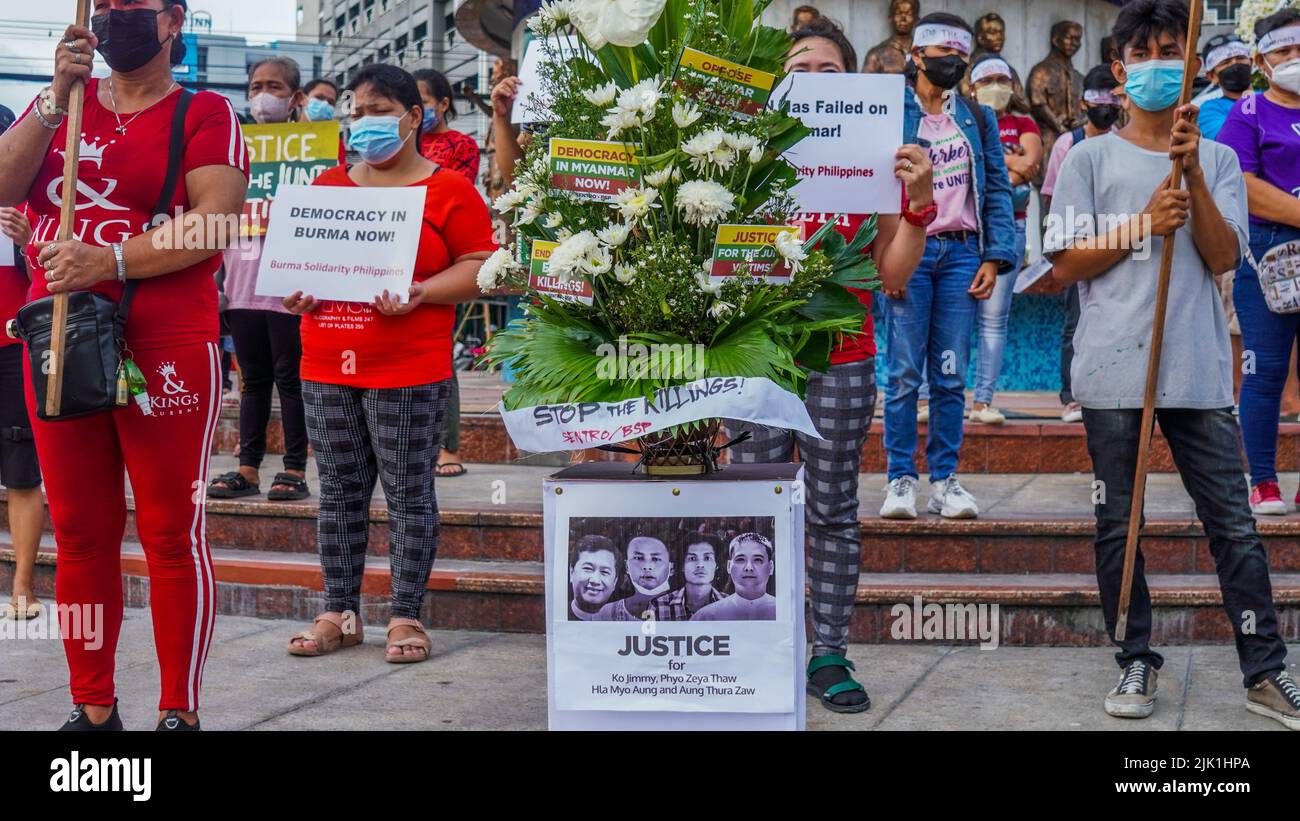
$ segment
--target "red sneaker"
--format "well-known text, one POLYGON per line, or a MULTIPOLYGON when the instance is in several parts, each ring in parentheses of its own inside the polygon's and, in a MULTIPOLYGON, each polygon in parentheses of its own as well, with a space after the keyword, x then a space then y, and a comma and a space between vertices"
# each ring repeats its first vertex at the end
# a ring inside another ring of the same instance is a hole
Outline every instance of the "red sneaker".
POLYGON ((1281 496, 1280 489, 1276 481, 1266 481, 1258 484, 1252 490, 1250 498, 1250 505, 1253 513, 1257 515, 1284 515, 1288 512, 1287 507, 1281 496))

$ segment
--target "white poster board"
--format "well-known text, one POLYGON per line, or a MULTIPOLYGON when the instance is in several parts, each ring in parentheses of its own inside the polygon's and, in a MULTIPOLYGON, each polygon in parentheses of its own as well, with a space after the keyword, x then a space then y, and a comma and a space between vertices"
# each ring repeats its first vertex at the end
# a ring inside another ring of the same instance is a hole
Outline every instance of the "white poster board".
POLYGON ((901 210, 901 183, 894 174, 895 154, 904 141, 904 81, 901 75, 845 73, 792 73, 783 80, 771 97, 773 107, 788 99, 790 115, 797 117, 814 132, 784 153, 784 157, 796 167, 800 181, 790 190, 804 213, 869 214, 898 214, 901 210))
POLYGON ((12 267, 16 265, 15 246, 13 242, 6 236, 0 233, 0 267, 12 267))
POLYGON ((423 186, 370 188, 365 187, 281 185, 272 204, 270 223, 263 247, 255 293, 262 296, 284 296, 300 291, 322 300, 371 303, 384 289, 405 299, 412 281, 424 213, 426 190, 423 186))
POLYGON ((563 471, 545 481, 545 554, 549 725, 551 729, 621 730, 638 729, 796 730, 804 728, 806 703, 804 675, 805 638, 802 468, 796 465, 736 465, 707 477, 657 478, 631 474, 626 463, 587 463, 563 471), (694 591, 713 589, 693 608, 682 592, 688 578, 694 591), (721 554, 708 563, 712 544, 721 554))
POLYGON ((578 50, 576 37, 572 42, 567 38, 550 36, 545 41, 535 38, 529 41, 519 66, 517 92, 511 114, 512 124, 549 122, 552 118, 551 107, 553 101, 541 82, 540 70, 550 56, 547 51, 565 61, 578 56, 588 59, 586 52, 578 50))

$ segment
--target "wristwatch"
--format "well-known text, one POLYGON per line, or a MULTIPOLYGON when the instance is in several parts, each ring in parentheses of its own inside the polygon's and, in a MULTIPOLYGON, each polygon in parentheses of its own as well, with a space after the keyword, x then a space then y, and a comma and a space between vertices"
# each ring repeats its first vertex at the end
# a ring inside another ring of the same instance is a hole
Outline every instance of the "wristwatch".
POLYGON ((918 211, 912 211, 909 207, 904 209, 902 215, 905 220, 910 224, 919 227, 925 228, 932 224, 938 217, 938 205, 932 202, 927 206, 918 211))
POLYGON ((126 263, 124 257, 123 244, 119 242, 110 245, 114 257, 116 268, 116 277, 119 282, 125 284, 127 279, 126 263))

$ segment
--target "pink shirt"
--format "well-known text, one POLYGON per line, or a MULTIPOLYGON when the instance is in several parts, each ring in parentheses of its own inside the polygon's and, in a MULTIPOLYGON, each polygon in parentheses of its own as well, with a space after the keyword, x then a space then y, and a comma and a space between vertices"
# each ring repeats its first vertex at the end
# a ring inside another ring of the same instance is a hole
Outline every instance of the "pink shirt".
POLYGON ((938 209, 938 218, 928 227, 927 236, 952 231, 976 231, 978 227, 974 190, 972 179, 973 168, 971 148, 964 134, 954 119, 947 112, 934 115, 924 114, 917 133, 920 139, 930 141, 929 151, 933 167, 934 199, 938 209))
POLYGON ((284 307, 280 298, 256 295, 255 291, 263 241, 263 237, 252 237, 242 240, 249 246, 245 249, 233 247, 223 251, 223 260, 225 267, 224 291, 228 300, 227 308, 237 310, 263 310, 281 313, 289 313, 284 307))

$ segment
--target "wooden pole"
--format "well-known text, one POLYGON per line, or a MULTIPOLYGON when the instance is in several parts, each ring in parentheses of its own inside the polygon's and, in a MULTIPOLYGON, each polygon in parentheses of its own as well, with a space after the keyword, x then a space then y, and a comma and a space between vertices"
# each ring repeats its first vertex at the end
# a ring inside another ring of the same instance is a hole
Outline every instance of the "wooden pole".
MULTIPOLYGON (((1176 235, 1176 231, 1164 239, 1160 266, 1149 356, 1135 478, 1128 526, 1121 586, 1114 637, 1117 642, 1125 639, 1138 543, 1144 506, 1149 454, 1155 419, 1155 404, 1176 235)), ((1186 41, 1183 83, 1178 105, 1185 105, 1190 101, 1202 14, 1203 0, 1191 0, 1188 32, 1186 41)), ((1183 165, 1180 159, 1172 163, 1170 188, 1177 189, 1182 185, 1183 165)))
MULTIPOLYGON (((66 115, 66 136, 59 232, 56 239, 61 242, 72 239, 75 220, 76 193, 85 87, 84 81, 76 81, 70 91, 68 109, 66 115)), ((68 292, 60 292, 54 297, 49 356, 46 363, 47 383, 45 410, 47 417, 57 417, 61 412, 63 377, 62 363, 66 342, 68 292)), ((75 25, 88 26, 89 0, 77 0, 75 25)))

